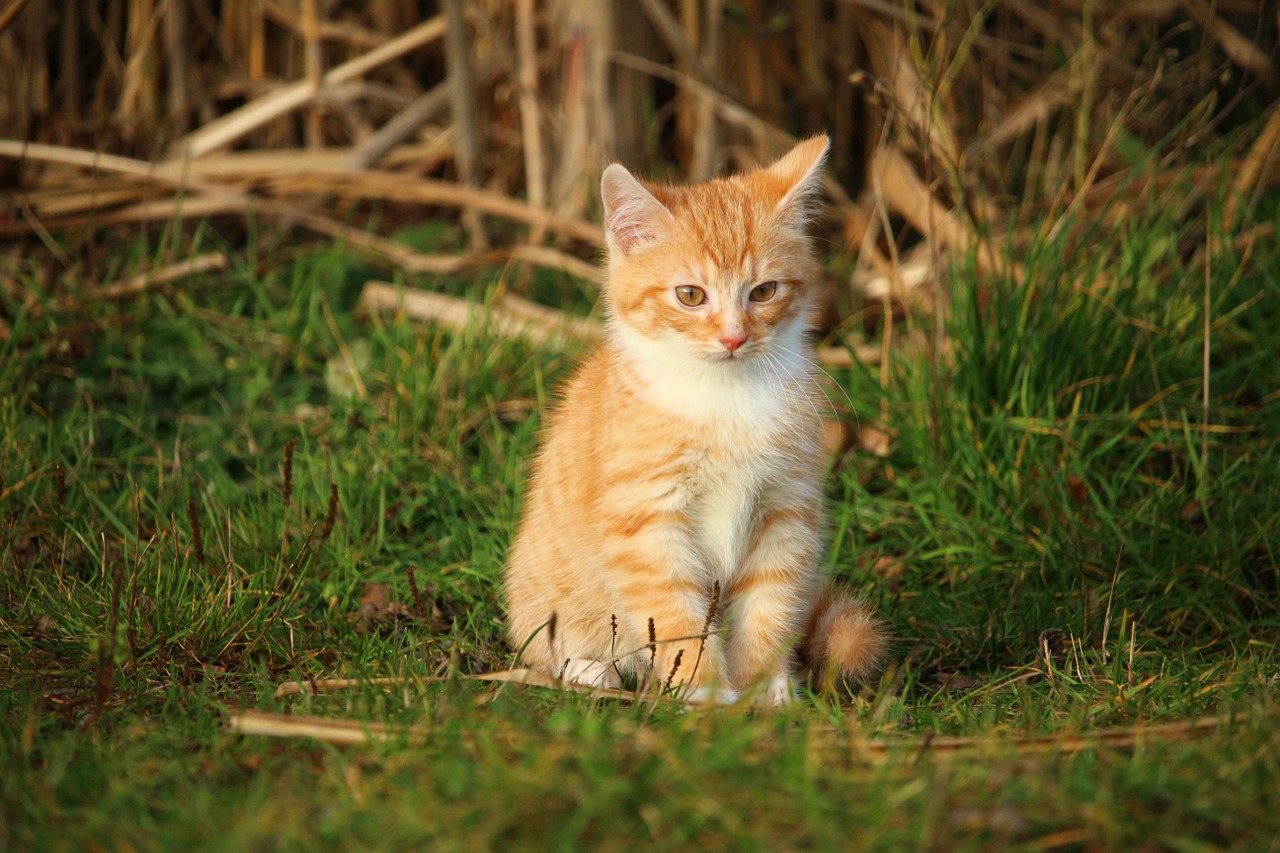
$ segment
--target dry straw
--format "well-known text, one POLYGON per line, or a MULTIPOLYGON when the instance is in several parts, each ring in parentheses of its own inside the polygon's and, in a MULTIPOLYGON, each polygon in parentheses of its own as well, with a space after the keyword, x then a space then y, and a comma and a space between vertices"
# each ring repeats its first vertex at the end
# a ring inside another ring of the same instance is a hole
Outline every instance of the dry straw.
POLYGON ((859 261, 851 277, 831 282, 833 343, 844 346, 842 318, 878 304, 886 318, 941 306, 940 270, 950 259, 973 256, 984 274, 1021 275, 1016 259, 1030 242, 1100 216, 1123 217, 1163 201, 1188 175, 1194 192, 1180 201, 1179 215, 1195 216, 1217 187, 1228 186, 1227 216, 1236 223, 1277 179, 1278 20, 1265 0, 1127 4, 1072 0, 958 0, 910 4, 886 0, 743 0, 445 0, 437 4, 398 0, 336 5, 312 0, 115 0, 94 4, 15 2, 0 14, 0 122, 12 136, 0 142, 0 236, 22 239, 108 228, 144 228, 149 221, 259 215, 307 229, 411 273, 450 274, 492 265, 559 269, 591 281, 600 243, 594 186, 605 163, 620 158, 639 170, 701 178, 769 159, 798 137, 822 130, 833 136, 832 206, 823 232, 859 261), (1225 130, 1230 108, 1244 99, 1273 106, 1267 128, 1240 138, 1226 168, 1186 167, 1225 130), (443 217, 463 223, 470 239, 447 254, 423 253, 385 236, 406 221, 443 217))

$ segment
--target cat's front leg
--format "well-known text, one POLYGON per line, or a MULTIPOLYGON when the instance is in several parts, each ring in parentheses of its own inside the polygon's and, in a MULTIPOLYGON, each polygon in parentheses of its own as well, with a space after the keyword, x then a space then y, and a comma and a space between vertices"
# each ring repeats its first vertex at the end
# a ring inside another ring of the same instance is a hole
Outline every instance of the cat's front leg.
POLYGON ((729 626, 724 665, 728 682, 739 690, 760 689, 762 699, 772 704, 785 704, 794 697, 792 653, 814 593, 816 581, 815 566, 820 553, 819 509, 811 506, 775 509, 764 513, 747 556, 727 588, 729 626))
POLYGON ((628 640, 638 652, 630 663, 641 672, 648 670, 647 683, 652 688, 680 687, 682 694, 700 700, 732 701, 736 697, 720 691, 720 639, 709 630, 711 601, 705 571, 693 555, 687 519, 680 512, 662 512, 644 518, 639 526, 634 516, 619 526, 620 535, 614 537, 605 560, 620 619, 626 621, 628 640))

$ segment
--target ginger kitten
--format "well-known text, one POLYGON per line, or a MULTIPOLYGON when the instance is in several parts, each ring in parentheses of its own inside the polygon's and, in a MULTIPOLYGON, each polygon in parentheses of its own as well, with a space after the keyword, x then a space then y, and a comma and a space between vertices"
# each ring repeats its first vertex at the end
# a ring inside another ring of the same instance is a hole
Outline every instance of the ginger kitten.
POLYGON ((821 674, 864 675, 876 666, 886 641, 862 604, 832 592, 819 570, 824 526, 820 408, 825 404, 807 334, 815 296, 816 263, 806 231, 829 143, 818 136, 801 143, 767 169, 693 186, 665 187, 641 183, 617 163, 604 170, 602 185, 609 269, 603 295, 608 324, 606 340, 577 368, 551 417, 534 467, 505 580, 511 639, 530 666, 581 683, 620 687, 622 673, 636 672, 658 684, 682 684, 693 697, 731 701, 742 691, 759 686, 774 703, 791 699, 797 644, 805 664, 821 674), (650 648, 650 619, 658 643, 650 648))

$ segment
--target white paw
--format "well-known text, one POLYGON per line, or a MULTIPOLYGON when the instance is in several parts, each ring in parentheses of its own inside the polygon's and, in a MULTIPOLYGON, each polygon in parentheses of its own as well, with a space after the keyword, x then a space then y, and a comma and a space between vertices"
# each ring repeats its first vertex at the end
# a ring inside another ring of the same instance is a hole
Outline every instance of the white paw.
POLYGON ((622 686, 621 678, 613 664, 589 659, 572 658, 568 660, 562 672, 563 680, 587 686, 618 689, 622 686))
POLYGON ((691 690, 684 698, 691 703, 700 704, 708 704, 731 705, 738 701, 740 695, 737 691, 724 687, 715 687, 703 686, 691 690))
POLYGON ((772 678, 767 684, 762 697, 763 701, 774 706, 783 706, 788 705, 796 701, 796 684, 790 675, 780 675, 772 678))

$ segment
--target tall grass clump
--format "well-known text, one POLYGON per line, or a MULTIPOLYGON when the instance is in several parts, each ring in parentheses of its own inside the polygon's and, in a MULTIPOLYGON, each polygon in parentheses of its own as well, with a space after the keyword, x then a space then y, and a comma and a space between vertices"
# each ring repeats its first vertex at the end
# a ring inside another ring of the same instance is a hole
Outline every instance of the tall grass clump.
POLYGON ((1109 224, 1066 220, 996 275, 983 275, 971 265, 954 269, 947 281, 951 311, 932 357, 898 360, 887 391, 867 372, 853 371, 851 393, 855 399, 887 398, 897 446, 886 462, 855 461, 841 481, 842 498, 856 505, 893 500, 894 511, 867 508, 864 565, 889 565, 891 589, 909 588, 902 613, 932 656, 1002 665, 1034 663, 1044 631, 1062 632, 1074 644, 1104 656, 1102 638, 1122 636, 1139 651, 1186 654, 1190 649, 1241 648, 1280 625, 1280 561, 1270 532, 1280 520, 1278 400, 1280 383, 1280 274, 1274 237, 1262 237, 1243 247, 1214 229, 1218 206, 1208 208, 1209 239, 1166 212, 1173 206, 1153 205, 1148 214, 1109 224))

